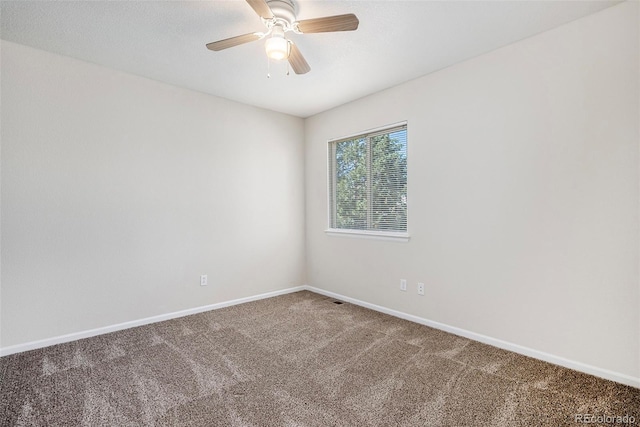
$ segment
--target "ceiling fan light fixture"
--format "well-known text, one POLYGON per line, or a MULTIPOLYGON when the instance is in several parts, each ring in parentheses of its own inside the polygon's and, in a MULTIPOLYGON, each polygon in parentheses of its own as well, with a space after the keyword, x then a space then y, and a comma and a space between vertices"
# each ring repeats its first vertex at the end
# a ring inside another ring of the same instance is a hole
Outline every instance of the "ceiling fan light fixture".
POLYGON ((272 35, 265 43, 265 49, 268 57, 274 60, 280 60, 285 59, 289 57, 289 42, 284 36, 284 31, 280 26, 275 26, 272 31, 272 35))
POLYGON ((268 57, 274 60, 279 60, 286 59, 289 54, 289 45, 288 41, 284 38, 272 37, 267 40, 265 44, 266 52, 268 57))

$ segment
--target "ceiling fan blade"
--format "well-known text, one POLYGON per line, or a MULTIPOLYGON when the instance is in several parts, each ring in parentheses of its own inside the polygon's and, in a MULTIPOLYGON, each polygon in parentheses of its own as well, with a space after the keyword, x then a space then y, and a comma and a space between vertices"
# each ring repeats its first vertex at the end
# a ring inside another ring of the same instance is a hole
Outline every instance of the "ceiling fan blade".
POLYGON ((259 16, 265 19, 273 19, 274 17, 273 13, 268 5, 265 0, 246 0, 247 2, 254 10, 259 16))
POLYGON ((209 50, 218 51, 243 44, 260 39, 261 35, 257 33, 251 33, 242 35, 221 40, 209 43, 206 46, 209 50))
POLYGON ((341 31, 352 31, 357 29, 359 24, 358 18, 353 14, 345 14, 343 15, 339 15, 298 21, 297 25, 299 30, 303 33, 315 33, 341 31))
POLYGON ((304 74, 310 71, 310 67, 309 65, 302 55, 300 51, 294 43, 290 41, 290 51, 289 55, 288 60, 291 66, 296 74, 304 74))

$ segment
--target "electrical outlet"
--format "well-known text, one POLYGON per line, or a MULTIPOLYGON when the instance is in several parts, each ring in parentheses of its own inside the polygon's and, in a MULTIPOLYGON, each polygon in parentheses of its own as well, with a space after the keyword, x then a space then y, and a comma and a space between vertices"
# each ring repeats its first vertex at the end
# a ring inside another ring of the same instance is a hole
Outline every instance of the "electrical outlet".
POLYGON ((425 295, 425 287, 424 283, 418 283, 417 287, 417 291, 419 295, 425 295))
POLYGON ((405 279, 401 279, 400 282, 400 290, 403 291, 407 291, 407 280, 405 279))
POLYGON ((201 275, 200 278, 200 286, 207 286, 208 283, 207 279, 207 275, 201 275))

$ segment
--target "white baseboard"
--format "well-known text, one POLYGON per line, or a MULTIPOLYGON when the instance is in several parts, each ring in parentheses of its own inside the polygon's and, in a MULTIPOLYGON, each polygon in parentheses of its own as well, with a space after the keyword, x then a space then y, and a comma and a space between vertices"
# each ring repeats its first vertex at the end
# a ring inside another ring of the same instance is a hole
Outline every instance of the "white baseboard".
POLYGON ((635 377, 586 364, 519 345, 473 332, 391 309, 359 300, 332 292, 306 285, 302 288, 313 292, 341 300, 380 312, 447 332, 520 354, 595 376, 630 386, 640 388, 640 378, 635 377))
POLYGON ((384 307, 307 285, 304 285, 208 305, 121 323, 26 343, 0 348, 0 356, 4 356, 104 334, 130 328, 149 324, 249 302, 305 290, 341 300, 393 316, 417 323, 500 348, 568 368, 630 386, 640 388, 640 378, 635 377, 582 363, 477 333, 384 307))
POLYGON ((4 356, 54 345, 91 337, 117 331, 181 317, 249 302, 273 297, 298 291, 305 290, 307 286, 300 286, 285 289, 213 304, 145 318, 79 332, 59 336, 31 342, 0 348, 0 356, 4 356))

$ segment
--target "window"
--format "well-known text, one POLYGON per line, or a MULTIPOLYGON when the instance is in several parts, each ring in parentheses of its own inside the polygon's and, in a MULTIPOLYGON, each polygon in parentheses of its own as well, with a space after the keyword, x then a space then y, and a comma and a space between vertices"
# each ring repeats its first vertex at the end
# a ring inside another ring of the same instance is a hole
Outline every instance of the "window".
POLYGON ((394 237, 406 237, 407 227, 407 132, 406 123, 343 139, 329 141, 329 186, 330 232, 349 232, 358 234, 383 235, 394 237))

